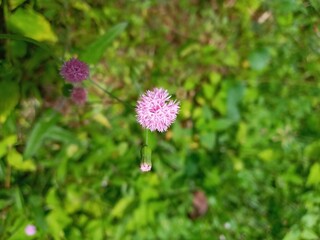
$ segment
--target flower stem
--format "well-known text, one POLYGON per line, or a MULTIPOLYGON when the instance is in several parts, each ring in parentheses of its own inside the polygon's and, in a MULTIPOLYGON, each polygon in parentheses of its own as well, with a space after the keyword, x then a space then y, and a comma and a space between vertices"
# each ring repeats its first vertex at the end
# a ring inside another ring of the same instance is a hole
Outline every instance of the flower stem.
POLYGON ((110 97, 121 103, 130 108, 134 107, 127 102, 120 99, 113 94, 109 91, 104 88, 90 78, 89 81, 104 92, 110 96, 108 97, 110 97))
POLYGON ((148 131, 149 133, 148 129, 145 129, 145 146, 148 146, 148 131))

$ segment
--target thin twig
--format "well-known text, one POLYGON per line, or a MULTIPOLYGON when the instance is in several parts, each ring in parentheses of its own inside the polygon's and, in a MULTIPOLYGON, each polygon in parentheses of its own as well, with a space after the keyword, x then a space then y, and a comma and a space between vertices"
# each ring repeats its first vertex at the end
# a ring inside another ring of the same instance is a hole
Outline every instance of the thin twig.
POLYGON ((107 94, 112 98, 116 100, 121 103, 130 108, 133 108, 133 106, 127 102, 120 99, 113 94, 109 91, 104 88, 97 83, 91 79, 88 80, 94 84, 94 85, 107 94))

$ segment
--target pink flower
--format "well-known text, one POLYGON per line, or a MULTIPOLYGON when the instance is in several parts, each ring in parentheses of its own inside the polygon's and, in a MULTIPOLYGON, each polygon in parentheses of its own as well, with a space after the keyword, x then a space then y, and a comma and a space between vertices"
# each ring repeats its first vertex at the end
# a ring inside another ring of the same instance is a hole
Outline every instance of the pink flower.
POLYGON ((149 89, 146 93, 141 96, 137 103, 136 111, 137 115, 137 120, 142 127, 151 130, 149 131, 154 131, 165 132, 168 128, 175 120, 179 110, 179 103, 171 100, 169 101, 170 97, 168 91, 164 89, 160 88, 154 88, 151 92, 149 89))
POLYGON ((151 164, 145 163, 141 163, 140 168, 140 169, 142 172, 146 172, 150 171, 152 167, 151 164))
POLYGON ((73 58, 64 63, 60 70, 60 75, 67 81, 72 83, 76 83, 81 82, 89 77, 89 68, 87 64, 77 59, 73 58))
POLYGON ((74 89, 73 87, 71 94, 71 98, 73 102, 79 105, 83 105, 86 102, 87 98, 87 93, 85 89, 81 87, 75 87, 74 89))
POLYGON ((35 235, 36 233, 36 227, 33 225, 30 224, 26 226, 25 231, 26 235, 31 236, 35 235))

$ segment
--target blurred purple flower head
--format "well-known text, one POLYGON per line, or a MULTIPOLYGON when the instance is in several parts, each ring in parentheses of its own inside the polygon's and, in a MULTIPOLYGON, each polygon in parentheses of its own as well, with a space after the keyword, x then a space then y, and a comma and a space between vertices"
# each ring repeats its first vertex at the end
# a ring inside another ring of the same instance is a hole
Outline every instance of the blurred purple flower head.
POLYGON ((167 130, 170 125, 174 122, 179 111, 179 103, 175 101, 169 100, 171 96, 169 94, 167 90, 160 88, 154 88, 151 92, 149 89, 146 93, 141 96, 137 103, 136 111, 137 115, 137 119, 139 123, 143 128, 147 128, 151 131, 156 131, 163 132, 167 130))
POLYGON ((151 170, 152 166, 150 164, 146 163, 141 163, 140 168, 141 171, 143 172, 147 172, 151 170))
POLYGON ((26 226, 25 230, 25 234, 29 236, 32 236, 36 234, 36 227, 33 225, 30 224, 26 226))
POLYGON ((71 98, 73 102, 79 105, 83 105, 86 102, 87 98, 87 92, 84 88, 80 87, 75 87, 74 89, 73 87, 71 94, 71 98))
POLYGON ((87 64, 75 58, 71 58, 71 59, 65 62, 62 66, 60 70, 60 75, 67 81, 72 83, 76 83, 81 82, 89 77, 89 68, 87 64))

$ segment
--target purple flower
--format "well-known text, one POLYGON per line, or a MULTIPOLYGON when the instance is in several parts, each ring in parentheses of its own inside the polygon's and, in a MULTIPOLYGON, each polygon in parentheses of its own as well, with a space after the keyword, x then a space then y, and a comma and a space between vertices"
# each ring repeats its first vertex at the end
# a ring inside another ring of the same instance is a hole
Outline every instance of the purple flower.
POLYGON ((36 227, 33 225, 30 224, 26 226, 25 231, 26 235, 31 236, 35 235, 36 233, 36 227))
POLYGON ((137 115, 137 120, 142 127, 151 130, 149 131, 154 131, 165 132, 168 128, 175 120, 179 110, 179 103, 171 100, 169 101, 170 97, 168 91, 164 89, 160 88, 154 88, 151 92, 149 89, 146 93, 141 96, 137 103, 136 111, 137 115))
POLYGON ((60 71, 60 75, 67 81, 72 83, 76 83, 81 82, 89 77, 89 68, 87 64, 75 58, 72 58, 64 63, 61 68, 60 71))
POLYGON ((142 172, 146 172, 150 171, 152 166, 150 165, 152 164, 145 163, 141 163, 140 168, 140 169, 142 172))
POLYGON ((80 87, 75 87, 74 89, 73 87, 71 94, 71 98, 73 102, 79 105, 83 105, 86 102, 87 98, 87 92, 84 88, 80 87))

